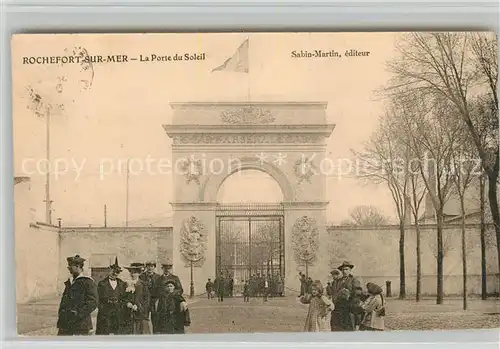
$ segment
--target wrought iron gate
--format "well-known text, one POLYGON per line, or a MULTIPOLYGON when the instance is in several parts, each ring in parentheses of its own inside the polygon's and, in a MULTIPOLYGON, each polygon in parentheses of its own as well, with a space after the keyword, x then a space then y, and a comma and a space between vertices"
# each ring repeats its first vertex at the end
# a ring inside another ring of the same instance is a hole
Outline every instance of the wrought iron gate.
POLYGON ((223 275, 225 279, 234 279, 234 289, 233 294, 238 295, 242 293, 244 281, 249 280, 251 276, 266 276, 272 282, 279 280, 283 285, 285 273, 284 244, 284 210, 282 204, 233 204, 229 205, 218 205, 216 211, 216 277, 223 275))

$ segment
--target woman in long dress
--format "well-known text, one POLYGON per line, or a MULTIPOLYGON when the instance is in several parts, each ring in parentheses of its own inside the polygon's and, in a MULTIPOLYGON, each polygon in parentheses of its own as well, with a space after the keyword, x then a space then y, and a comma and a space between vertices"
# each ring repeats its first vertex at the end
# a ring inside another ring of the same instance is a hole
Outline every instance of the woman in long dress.
POLYGON ((186 300, 181 295, 174 291, 175 289, 175 283, 169 280, 158 285, 158 298, 154 304, 155 320, 155 334, 178 334, 185 333, 185 326, 189 326, 190 324, 189 312, 186 300))
POLYGON ((309 304, 309 308, 304 327, 304 332, 330 332, 330 320, 331 312, 334 308, 333 302, 324 295, 324 289, 320 281, 316 279, 311 286, 311 293, 305 295, 300 298, 301 303, 305 304, 309 304))
POLYGON ((150 296, 148 288, 139 278, 140 274, 143 269, 142 263, 132 263, 130 266, 125 268, 129 270, 130 276, 130 280, 127 280, 127 286, 122 301, 121 334, 151 334, 149 323, 148 309, 150 302, 150 296))

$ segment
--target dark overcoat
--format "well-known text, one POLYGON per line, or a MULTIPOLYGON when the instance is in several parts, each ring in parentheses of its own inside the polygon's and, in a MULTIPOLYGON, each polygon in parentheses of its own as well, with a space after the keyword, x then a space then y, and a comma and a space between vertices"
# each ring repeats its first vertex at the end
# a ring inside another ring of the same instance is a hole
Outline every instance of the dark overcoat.
POLYGON ((148 310, 148 314, 152 309, 154 302, 156 298, 155 294, 156 290, 156 286, 157 286, 160 275, 156 273, 142 273, 140 276, 140 280, 146 285, 149 291, 151 301, 148 310))
POLYGON ((116 279, 117 283, 115 290, 111 286, 109 277, 107 277, 98 283, 99 302, 96 327, 96 335, 106 335, 111 333, 115 334, 119 333, 121 319, 122 305, 123 300, 126 287, 126 283, 122 280, 118 278, 116 279))
POLYGON ((335 280, 331 284, 332 301, 335 303, 335 308, 331 315, 331 331, 354 331, 358 322, 357 317, 352 310, 352 304, 356 297, 355 290, 361 286, 359 280, 352 275, 335 280), (348 297, 341 297, 342 291, 344 289, 348 291, 348 297))
POLYGON ((69 335, 88 334, 89 331, 93 329, 91 314, 98 306, 98 290, 94 280, 89 277, 83 276, 78 276, 72 283, 69 279, 64 283, 65 287, 62 296, 58 312, 58 317, 57 326, 60 334, 69 335))
POLYGON ((185 333, 185 325, 191 324, 190 322, 188 310, 183 311, 181 308, 181 303, 186 301, 180 294, 169 294, 164 291, 162 291, 159 295, 155 308, 155 312, 156 314, 154 328, 156 334, 178 334, 185 333))
POLYGON ((145 334, 146 330, 142 328, 145 321, 149 320, 150 295, 148 287, 140 280, 138 280, 134 287, 134 290, 130 292, 126 290, 123 295, 122 302, 121 328, 120 332, 123 334, 145 334), (134 311, 126 306, 129 302, 137 306, 137 310, 134 311))

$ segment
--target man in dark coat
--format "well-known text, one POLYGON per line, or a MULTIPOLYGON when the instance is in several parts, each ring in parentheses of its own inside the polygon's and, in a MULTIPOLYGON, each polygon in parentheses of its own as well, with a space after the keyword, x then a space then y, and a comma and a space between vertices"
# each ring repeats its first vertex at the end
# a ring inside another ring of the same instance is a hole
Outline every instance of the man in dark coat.
POLYGON ((110 274, 98 283, 99 304, 98 309, 96 329, 96 335, 100 335, 119 334, 121 322, 122 304, 122 300, 124 296, 126 288, 126 283, 117 276, 123 271, 116 259, 114 264, 110 266, 110 274))
POLYGON ((97 286, 92 278, 83 275, 83 271, 85 259, 77 255, 67 258, 68 267, 71 277, 65 283, 65 288, 61 300, 58 313, 58 322, 57 320, 58 335, 88 335, 93 328, 91 317, 91 313, 98 307, 98 293, 97 286))
POLYGON ((140 275, 140 279, 148 288, 150 293, 151 299, 151 307, 147 310, 150 312, 154 303, 155 298, 154 294, 156 285, 160 276, 160 275, 155 272, 156 266, 156 262, 152 261, 148 261, 145 265, 146 268, 144 272, 140 275))
POLYGON ((157 286, 160 275, 155 272, 156 266, 156 261, 149 261, 145 263, 146 270, 140 275, 139 279, 148 287, 151 301, 148 310, 147 308, 148 317, 150 317, 152 326, 153 333, 155 333, 154 324, 155 324, 153 310, 155 302, 157 298, 156 293, 155 295, 156 290, 156 286, 157 286))
POLYGON ((356 327, 355 315, 351 312, 351 305, 357 295, 356 293, 361 287, 359 280, 352 275, 352 270, 354 266, 352 263, 345 261, 338 268, 342 273, 342 277, 339 278, 332 281, 331 290, 332 288, 332 300, 335 306, 335 308, 331 315, 331 331, 354 331, 356 327))
POLYGON ((216 288, 216 292, 218 297, 218 301, 221 302, 224 300, 224 294, 225 290, 226 282, 222 274, 217 279, 216 288))
POLYGON ((183 293, 183 288, 180 280, 178 276, 174 275, 172 272, 173 265, 170 263, 164 263, 166 264, 162 264, 163 274, 157 279, 161 281, 163 285, 165 285, 167 281, 173 281, 175 285, 175 291, 180 295, 184 294, 183 293))
POLYGON ((212 294, 214 288, 214 284, 209 277, 208 280, 205 286, 208 299, 211 299, 213 295, 212 294))

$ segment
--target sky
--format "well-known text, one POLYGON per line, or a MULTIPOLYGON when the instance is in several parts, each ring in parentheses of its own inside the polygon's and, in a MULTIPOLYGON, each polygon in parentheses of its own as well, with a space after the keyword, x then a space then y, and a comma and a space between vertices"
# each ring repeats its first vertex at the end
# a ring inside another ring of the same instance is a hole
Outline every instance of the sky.
MULTIPOLYGON (((125 218, 126 175, 118 170, 120 159, 123 167, 127 158, 171 159, 171 141, 161 126, 172 122, 171 102, 216 101, 328 101, 327 122, 337 125, 327 143, 327 155, 335 159, 350 158, 350 149, 361 149, 377 126, 377 118, 384 112, 382 102, 375 97, 374 91, 384 85, 389 77, 384 64, 394 57, 394 41, 398 33, 271 33, 249 34, 236 33, 231 34, 145 34, 53 35, 21 36, 13 40, 14 174, 31 176, 33 205, 38 220, 43 221, 45 172, 35 164, 46 157, 46 116, 37 116, 28 89, 32 87, 45 103, 53 106, 50 118, 50 163, 68 171, 51 179, 51 197, 53 201, 53 221, 60 217, 66 225, 103 225, 106 204, 108 225, 123 226, 125 218), (92 71, 81 71, 78 65, 38 65, 22 64, 22 57, 68 55, 77 47, 84 47, 90 55, 126 54, 130 56, 163 55, 188 52, 205 53, 206 59, 201 61, 161 62, 117 64, 109 63, 94 64, 92 71), (231 56, 245 38, 249 38, 249 73, 211 72, 231 56), (291 58, 291 50, 336 50, 343 55, 346 50, 370 51, 369 57, 354 57, 307 59, 291 58), (111 173, 103 176, 99 163, 107 164, 111 173), (88 89, 82 88, 82 81, 93 81, 88 89), (59 83, 63 92, 56 92, 59 83)), ((168 175, 137 173, 129 177, 129 220, 131 225, 169 225, 172 214, 172 177, 168 175)), ((353 178, 331 177, 327 180, 329 203, 327 220, 338 223, 348 217, 349 210, 358 205, 375 205, 388 217, 395 217, 391 194, 385 186, 363 185, 353 178)), ((254 185, 271 197, 280 197, 279 187, 266 174, 249 172, 237 181, 227 180, 218 196, 224 201, 251 199, 234 197, 238 185, 254 185)))

